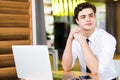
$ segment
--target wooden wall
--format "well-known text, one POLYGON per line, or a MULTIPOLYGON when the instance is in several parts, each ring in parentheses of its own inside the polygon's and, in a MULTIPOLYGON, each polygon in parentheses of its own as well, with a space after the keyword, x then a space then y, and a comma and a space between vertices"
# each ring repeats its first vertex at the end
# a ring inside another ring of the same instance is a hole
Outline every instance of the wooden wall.
POLYGON ((13 57, 12 50, 11 46, 14 45, 18 44, 21 45, 26 44, 24 45, 32 44, 32 34, 31 17, 31 0, 0 0, 0 80, 16 80, 17 78, 15 66, 13 57))

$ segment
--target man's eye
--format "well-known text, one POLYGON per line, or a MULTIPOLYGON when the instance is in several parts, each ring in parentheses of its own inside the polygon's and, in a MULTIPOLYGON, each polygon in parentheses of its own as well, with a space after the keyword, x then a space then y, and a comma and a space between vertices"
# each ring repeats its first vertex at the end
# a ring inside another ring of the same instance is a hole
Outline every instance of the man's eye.
POLYGON ((86 17, 84 16, 79 17, 82 19, 83 19, 86 17))
POLYGON ((94 17, 94 15, 92 14, 88 15, 91 17, 94 17))

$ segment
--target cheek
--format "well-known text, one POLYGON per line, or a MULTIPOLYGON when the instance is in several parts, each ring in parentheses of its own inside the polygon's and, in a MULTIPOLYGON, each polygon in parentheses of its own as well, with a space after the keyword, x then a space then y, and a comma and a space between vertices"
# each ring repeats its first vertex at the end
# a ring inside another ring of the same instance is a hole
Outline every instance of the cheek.
POLYGON ((85 22, 86 21, 80 21, 79 24, 80 26, 84 26, 85 22))
POLYGON ((91 22, 96 23, 96 19, 95 18, 91 20, 93 21, 91 22))
POLYGON ((92 21, 93 25, 96 25, 96 21, 94 20, 92 21))

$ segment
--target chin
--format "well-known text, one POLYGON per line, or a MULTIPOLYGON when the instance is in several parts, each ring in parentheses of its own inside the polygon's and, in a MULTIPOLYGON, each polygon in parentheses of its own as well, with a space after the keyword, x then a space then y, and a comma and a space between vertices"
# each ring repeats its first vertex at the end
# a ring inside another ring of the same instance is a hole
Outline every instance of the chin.
POLYGON ((93 28, 93 26, 85 26, 84 29, 87 30, 92 30, 93 28))
POLYGON ((91 30, 93 28, 88 27, 83 29, 87 30, 91 30))

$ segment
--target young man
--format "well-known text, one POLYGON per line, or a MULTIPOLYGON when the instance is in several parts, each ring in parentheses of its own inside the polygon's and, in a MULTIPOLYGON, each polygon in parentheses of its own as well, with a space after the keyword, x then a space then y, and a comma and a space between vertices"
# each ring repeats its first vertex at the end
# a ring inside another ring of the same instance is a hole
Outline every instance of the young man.
POLYGON ((81 66, 81 71, 83 72, 87 72, 87 67, 90 71, 90 73, 95 74, 99 74, 103 75, 104 79, 107 80, 114 80, 117 76, 114 66, 113 59, 114 54, 116 47, 116 42, 115 38, 104 30, 100 29, 96 27, 96 8, 95 6, 90 4, 86 2, 84 3, 82 3, 77 6, 74 11, 74 16, 77 24, 80 27, 71 29, 69 36, 67 40, 66 46, 63 55, 62 60, 62 64, 63 68, 65 71, 69 71, 73 66, 74 65, 77 58, 78 58, 81 66), (87 42, 86 40, 87 38, 87 42))

